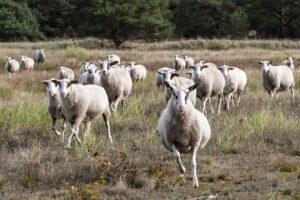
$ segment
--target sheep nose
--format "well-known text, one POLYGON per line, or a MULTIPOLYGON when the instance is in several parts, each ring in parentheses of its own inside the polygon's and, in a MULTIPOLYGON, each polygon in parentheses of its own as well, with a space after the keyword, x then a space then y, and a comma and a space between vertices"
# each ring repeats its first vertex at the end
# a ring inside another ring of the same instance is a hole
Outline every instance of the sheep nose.
POLYGON ((66 97, 67 93, 65 92, 61 92, 61 96, 64 97, 66 97))
POLYGON ((179 112, 183 113, 185 110, 185 106, 179 106, 179 112))

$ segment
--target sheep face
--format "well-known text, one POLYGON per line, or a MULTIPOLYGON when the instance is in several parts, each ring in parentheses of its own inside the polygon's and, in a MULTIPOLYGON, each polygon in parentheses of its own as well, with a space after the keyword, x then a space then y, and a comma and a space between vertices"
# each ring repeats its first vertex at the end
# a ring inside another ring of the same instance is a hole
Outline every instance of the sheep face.
POLYGON ((59 89, 57 84, 51 81, 55 79, 48 79, 50 80, 45 80, 41 82, 46 85, 46 91, 48 95, 52 97, 56 94, 58 93, 59 89))
POLYGON ((87 71, 89 66, 91 63, 89 62, 84 62, 81 67, 83 70, 83 72, 86 72, 87 71))
POLYGON ((178 76, 180 75, 176 73, 175 74, 173 70, 167 70, 163 72, 159 71, 158 72, 158 73, 163 75, 164 77, 164 81, 169 82, 171 81, 173 77, 178 76))
POLYGON ((87 71, 88 73, 88 77, 93 80, 94 80, 97 74, 99 74, 99 69, 91 68, 90 67, 87 71))
POLYGON ((231 67, 230 67, 226 65, 222 65, 222 66, 217 68, 221 71, 225 78, 227 78, 229 74, 229 70, 233 70, 235 68, 231 67))
POLYGON ((257 62, 259 63, 263 71, 268 72, 270 68, 270 64, 272 64, 272 61, 261 61, 257 62))
POLYGON ((99 62, 101 70, 103 75, 106 75, 108 72, 109 65, 109 61, 108 60, 104 60, 104 61, 99 60, 98 62, 99 62))
POLYGON ((200 64, 202 63, 198 63, 194 66, 190 68, 194 68, 194 77, 197 77, 199 79, 202 75, 203 71, 202 73, 202 70, 209 67, 206 65, 200 64))
POLYGON ((294 64, 293 63, 293 58, 291 57, 287 57, 286 61, 287 59, 287 64, 290 65, 294 64))
POLYGON ((27 58, 27 56, 20 56, 20 60, 23 61, 25 61, 27 58))
POLYGON ((67 97, 70 91, 70 86, 73 84, 77 83, 79 81, 72 81, 68 79, 64 79, 58 80, 52 79, 52 83, 53 82, 58 85, 59 85, 59 92, 61 97, 63 98, 67 97))
POLYGON ((176 108, 176 110, 180 113, 185 113, 187 106, 187 102, 189 93, 195 89, 197 88, 198 84, 196 84, 188 88, 182 87, 175 87, 170 84, 168 84, 170 83, 165 81, 165 85, 172 90, 172 95, 171 99, 172 103, 176 108))
POLYGON ((6 59, 9 64, 12 60, 12 57, 7 57, 7 59, 6 59))

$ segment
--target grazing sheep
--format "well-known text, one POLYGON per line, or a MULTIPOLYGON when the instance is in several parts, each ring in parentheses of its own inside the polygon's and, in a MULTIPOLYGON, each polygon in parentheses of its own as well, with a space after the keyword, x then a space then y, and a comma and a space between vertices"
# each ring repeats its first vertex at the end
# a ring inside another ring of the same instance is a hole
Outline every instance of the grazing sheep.
POLYGON ((74 136, 79 144, 83 143, 79 137, 79 129, 82 121, 86 126, 85 135, 89 132, 91 122, 95 119, 101 114, 104 120, 110 142, 112 143, 112 139, 110 131, 110 126, 108 118, 110 113, 109 108, 109 103, 107 95, 103 87, 96 85, 89 85, 73 84, 78 82, 76 81, 71 81, 67 79, 63 79, 59 80, 51 80, 60 86, 59 91, 62 102, 63 108, 63 113, 67 120, 71 126, 71 130, 72 132, 68 140, 66 148, 70 148, 73 136, 74 136))
POLYGON ((294 71, 294 68, 293 57, 287 57, 286 60, 285 59, 282 63, 282 65, 285 65, 291 68, 292 71, 294 71))
MULTIPOLYGON (((179 77, 179 75, 172 70, 168 70, 164 72, 159 72, 163 74, 164 78, 164 84, 167 82, 172 85, 176 87, 189 87, 193 85, 194 85, 194 81, 186 78, 184 77, 179 77)), ((168 102, 172 95, 172 91, 171 88, 167 87, 165 87, 164 92, 164 94, 166 102, 168 102)), ((195 90, 188 94, 191 101, 194 106, 196 105, 196 90, 195 90)))
POLYGON ((44 50, 45 52, 45 49, 37 49, 37 50, 33 52, 32 58, 35 60, 33 61, 39 65, 41 62, 42 67, 43 66, 46 58, 45 54, 44 50))
POLYGON ((74 72, 73 70, 67 67, 61 66, 58 68, 59 72, 59 79, 65 79, 74 80, 75 77, 74 72))
POLYGON ((194 66, 194 59, 192 57, 188 56, 183 56, 184 60, 186 61, 186 65, 185 68, 187 69, 191 67, 192 66, 194 66))
POLYGON ((186 65, 186 63, 185 59, 182 58, 178 55, 174 55, 174 67, 176 71, 182 71, 180 70, 185 69, 186 65))
POLYGON ((272 65, 272 61, 260 61, 257 63, 259 63, 262 69, 262 76, 263 86, 267 91, 269 95, 269 107, 274 95, 281 91, 285 91, 289 89, 291 93, 293 101, 294 99, 294 86, 295 84, 293 72, 291 68, 285 65, 274 66, 272 65))
POLYGON ((20 63, 21 67, 23 67, 28 70, 33 70, 34 66, 35 63, 33 59, 27 56, 21 56, 20 59, 20 63))
POLYGON ((132 86, 132 80, 128 71, 124 69, 120 68, 109 68, 109 63, 107 60, 103 61, 100 60, 99 63, 102 71, 100 84, 106 90, 110 104, 111 108, 112 109, 114 113, 116 113, 118 104, 121 101, 122 104, 124 104, 131 92, 132 86))
POLYGON ((146 79, 147 71, 145 67, 145 66, 139 64, 135 64, 135 62, 131 62, 130 62, 128 67, 127 65, 127 69, 129 69, 130 75, 132 79, 132 81, 144 81, 142 80, 146 79))
POLYGON ((11 57, 7 57, 6 61, 4 66, 6 71, 8 71, 9 75, 9 78, 11 78, 11 75, 16 72, 19 71, 20 66, 19 62, 11 57))
POLYGON ((119 65, 120 65, 120 57, 118 55, 114 54, 111 54, 107 56, 107 60, 108 60, 110 66, 119 65))
POLYGON ((158 69, 156 73, 156 84, 158 88, 158 90, 160 86, 164 86, 164 72, 170 70, 174 72, 175 72, 175 70, 168 67, 163 67, 159 69, 158 69))
POLYGON ((101 85, 100 84, 100 72, 98 68, 92 67, 88 67, 87 71, 80 75, 79 82, 80 83, 84 85, 91 84, 101 85))
POLYGON ((83 73, 88 71, 89 67, 90 68, 98 69, 98 67, 92 63, 90 62, 83 62, 83 63, 80 69, 80 74, 84 74, 83 73))
POLYGON ((218 68, 222 73, 224 75, 225 81, 225 86, 223 91, 224 99, 224 109, 228 110, 229 108, 229 104, 232 97, 233 106, 234 105, 233 96, 235 94, 237 94, 237 106, 239 105, 240 99, 240 95, 244 92, 246 84, 247 84, 247 78, 246 73, 242 70, 238 68, 232 67, 230 67, 226 65, 222 65, 222 66, 218 68))
MULTIPOLYGON (((206 64, 204 65, 200 65, 202 64, 198 63, 193 67, 194 69, 194 79, 195 83, 199 83, 199 85, 197 89, 197 97, 200 98, 203 102, 202 112, 206 115, 206 103, 208 100, 211 106, 210 98, 216 96, 218 96, 218 115, 220 114, 221 106, 221 102, 222 98, 223 90, 225 86, 225 79, 223 75, 217 68, 208 66, 206 64)), ((212 106, 211 108, 212 112, 213 112, 212 106)))
POLYGON ((191 166, 193 187, 198 187, 198 181, 196 167, 197 167, 196 160, 197 153, 199 148, 204 148, 209 140, 211 135, 211 130, 210 126, 206 117, 193 106, 189 98, 187 98, 188 94, 197 88, 197 84, 193 85, 190 87, 176 87, 166 82, 166 87, 169 87, 172 91, 172 96, 168 102, 167 106, 164 110, 161 115, 158 123, 157 130, 160 136, 160 140, 164 147, 168 150, 172 152, 177 161, 181 173, 185 173, 186 170, 182 162, 180 156, 180 152, 185 154, 190 153, 192 154, 191 162, 191 166))
POLYGON ((59 94, 59 87, 53 82, 51 81, 55 79, 48 79, 50 80, 45 80, 41 82, 46 85, 46 91, 48 98, 48 111, 51 117, 52 121, 52 128, 53 130, 58 136, 62 136, 62 142, 64 138, 64 134, 67 126, 66 119, 63 114, 62 107, 62 103, 59 94), (57 130, 55 124, 58 119, 63 119, 63 123, 61 132, 57 130))

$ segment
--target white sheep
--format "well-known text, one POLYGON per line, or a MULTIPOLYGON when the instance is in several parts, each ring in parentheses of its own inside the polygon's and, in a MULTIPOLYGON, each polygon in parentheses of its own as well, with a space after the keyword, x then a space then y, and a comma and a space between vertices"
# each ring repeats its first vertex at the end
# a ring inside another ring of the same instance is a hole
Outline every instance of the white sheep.
MULTIPOLYGON (((194 85, 194 81, 184 77, 179 77, 179 74, 176 73, 172 70, 166 70, 168 71, 160 72, 164 77, 164 86, 165 84, 164 94, 166 102, 168 102, 172 95, 172 91, 171 88, 167 87, 166 87, 165 83, 167 82, 172 85, 176 87, 189 87, 193 85, 194 85)), ((194 106, 196 105, 196 90, 195 90, 188 94, 191 101, 194 106)))
POLYGON ((272 61, 259 61, 260 66, 262 70, 262 77, 263 85, 264 89, 268 91, 269 97, 269 108, 271 102, 273 98, 277 93, 277 92, 290 90, 292 97, 293 101, 294 99, 294 86, 295 84, 293 72, 291 68, 285 65, 274 66, 272 65, 272 61))
POLYGON ((186 61, 186 65, 185 68, 187 69, 191 67, 192 66, 194 66, 194 59, 192 57, 188 56, 183 56, 184 60, 186 61))
POLYGON ((46 59, 45 50, 46 49, 38 49, 34 51, 32 57, 35 63, 37 63, 39 66, 40 62, 42 66, 43 66, 46 59))
POLYGON ((28 70, 33 70, 34 66, 35 63, 33 59, 27 56, 20 56, 20 66, 23 67, 28 70))
POLYGON ((156 73, 156 84, 158 88, 158 90, 160 86, 164 86, 164 72, 170 70, 174 72, 175 72, 175 70, 171 68, 167 67, 163 67, 159 69, 158 69, 156 73))
MULTIPOLYGON (((206 64, 202 65, 198 63, 193 67, 194 69, 194 79, 195 83, 199 83, 199 85, 197 89, 197 97, 201 99, 203 102, 202 112, 207 115, 206 108, 206 102, 209 101, 210 105, 211 106, 211 97, 218 96, 218 115, 220 114, 222 97, 223 93, 223 90, 225 86, 225 79, 222 73, 215 67, 211 67, 206 65, 206 64)), ((212 106, 211 108, 212 113, 213 111, 212 106)))
POLYGON ((287 57, 286 60, 282 61, 282 65, 285 65, 291 68, 292 71, 294 71, 294 68, 293 57, 287 57))
POLYGON ((157 130, 160 136, 160 140, 164 147, 168 150, 172 152, 177 161, 181 173, 185 173, 186 170, 182 162, 180 157, 180 153, 186 154, 191 152, 192 156, 191 159, 192 183, 193 187, 198 187, 198 181, 196 167, 197 169, 196 159, 197 153, 199 148, 204 148, 208 142, 210 138, 211 134, 211 130, 210 126, 206 117, 193 106, 189 98, 187 98, 188 94, 197 88, 197 84, 191 86, 187 88, 185 87, 175 87, 166 82, 166 86, 171 88, 172 92, 172 96, 169 101, 166 108, 164 110, 161 115, 158 123, 157 130))
POLYGON ((186 65, 186 63, 185 59, 184 59, 178 55, 174 55, 174 67, 176 71, 180 71, 184 69, 185 69, 186 65))
POLYGON ((87 71, 81 74, 79 79, 79 83, 86 85, 89 84, 93 84, 100 85, 100 72, 98 68, 92 67, 88 67, 87 71))
POLYGON ((19 62, 11 57, 7 57, 6 61, 4 65, 6 71, 8 71, 9 77, 10 79, 11 77, 11 75, 16 72, 19 71, 20 67, 20 66, 19 62))
POLYGON ((241 94, 245 91, 245 89, 247 82, 247 78, 246 73, 242 70, 238 68, 234 67, 230 67, 227 65, 223 65, 220 67, 217 68, 223 73, 225 80, 225 86, 223 91, 224 97, 224 107, 227 111, 229 108, 229 104, 232 97, 233 106, 234 104, 233 95, 236 94, 237 94, 237 106, 239 105, 240 99, 241 94))
POLYGON ((58 68, 59 74, 59 79, 65 79, 74 80, 75 77, 74 72, 73 70, 67 67, 61 66, 58 68))
POLYGON ((120 68, 109 68, 109 64, 108 60, 103 61, 99 60, 100 67, 102 71, 101 72, 101 80, 100 82, 102 87, 106 90, 110 104, 111 108, 112 109, 114 113, 116 113, 118 104, 121 100, 122 105, 124 104, 131 92, 132 86, 132 80, 128 71, 124 69, 120 68))
POLYGON ((62 141, 63 141, 66 128, 67 124, 66 119, 63 114, 62 108, 62 104, 59 93, 59 87, 53 82, 51 81, 55 79, 48 79, 50 80, 45 80, 41 82, 46 85, 46 91, 48 99, 48 111, 51 117, 52 121, 52 129, 58 136, 62 136, 62 141), (59 119, 63 119, 63 123, 61 132, 57 130, 56 125, 56 121, 59 119))
POLYGON ((92 63, 90 62, 83 62, 83 63, 80 69, 80 74, 84 74, 82 73, 87 72, 88 69, 91 68, 98 69, 98 67, 92 63))
POLYGON ((132 78, 132 81, 142 81, 146 79, 147 71, 145 67, 146 66, 144 66, 140 64, 135 64, 135 62, 129 62, 131 63, 127 63, 130 64, 125 68, 128 70, 129 70, 131 78, 132 78))
POLYGON ((120 65, 120 57, 118 55, 114 54, 109 54, 111 55, 107 55, 107 59, 109 63, 110 66, 119 65, 120 65))
POLYGON ((82 144, 81 140, 79 137, 79 129, 82 121, 86 126, 85 135, 89 132, 91 122, 95 119, 101 114, 104 120, 110 142, 112 143, 112 139, 110 131, 109 117, 110 113, 109 108, 109 103, 107 95, 103 87, 96 85, 89 85, 73 84, 78 82, 76 81, 71 81, 67 79, 63 79, 59 80, 51 80, 60 86, 59 91, 62 102, 63 108, 63 113, 71 127, 72 134, 69 137, 68 142, 66 148, 70 148, 73 136, 74 136, 79 144, 82 144))
POLYGON ((195 64, 199 64, 200 66, 204 66, 205 65, 209 67, 212 67, 217 68, 217 66, 213 63, 201 60, 202 61, 200 61, 195 64))

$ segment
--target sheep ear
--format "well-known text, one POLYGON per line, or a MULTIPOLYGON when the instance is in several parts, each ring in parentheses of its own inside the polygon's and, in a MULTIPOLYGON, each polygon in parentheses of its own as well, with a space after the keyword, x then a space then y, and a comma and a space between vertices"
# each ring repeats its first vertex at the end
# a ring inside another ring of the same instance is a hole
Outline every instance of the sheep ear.
POLYGON ((263 64, 263 62, 261 61, 259 61, 258 64, 263 64))
POLYGON ((269 61, 268 65, 272 64, 273 62, 274 61, 269 61))
POLYGON ((51 81, 57 85, 61 82, 60 81, 56 79, 51 79, 51 81))
POLYGON ((228 67, 228 70, 234 70, 234 67, 228 67))
POLYGON ((44 84, 47 85, 48 85, 48 84, 47 80, 44 80, 40 82, 44 84))
POLYGON ((193 73, 189 72, 185 74, 188 75, 192 76, 192 74, 193 73))
POLYGON ((202 69, 210 67, 207 65, 203 65, 201 68, 202 69))
POLYGON ((160 74, 163 75, 164 75, 166 74, 160 71, 156 71, 160 74))
POLYGON ((176 76, 178 76, 180 75, 176 73, 172 73, 171 75, 171 79, 176 76))
POLYGON ((113 61, 115 62, 111 62, 110 65, 114 65, 118 64, 118 61, 113 61))
POLYGON ((190 68, 195 69, 195 66, 190 66, 190 68))
POLYGON ((77 80, 73 80, 71 81, 70 81, 68 85, 69 85, 69 86, 73 84, 77 84, 79 82, 77 80))
POLYGON ((189 92, 190 92, 194 90, 198 87, 199 84, 195 84, 193 85, 188 88, 189 92))

